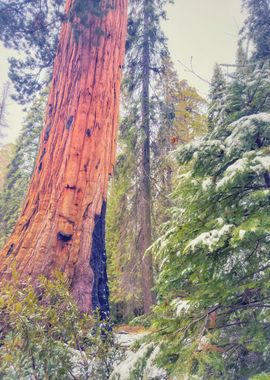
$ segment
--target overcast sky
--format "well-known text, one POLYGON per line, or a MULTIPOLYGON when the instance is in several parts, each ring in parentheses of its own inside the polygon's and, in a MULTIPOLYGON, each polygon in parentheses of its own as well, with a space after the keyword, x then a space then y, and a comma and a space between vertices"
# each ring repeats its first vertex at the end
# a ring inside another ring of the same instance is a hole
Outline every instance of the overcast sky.
MULTIPOLYGON (((175 5, 168 5, 168 20, 163 24, 163 28, 168 38, 169 49, 180 79, 187 79, 192 86, 196 87, 203 96, 207 96, 208 91, 208 87, 207 83, 199 79, 193 74, 187 71, 179 61, 190 68, 190 59, 192 58, 194 71, 200 76, 208 81, 211 79, 213 67, 215 62, 222 63, 234 63, 238 33, 243 23, 243 16, 241 13, 241 0, 175 0, 175 5)), ((8 118, 9 128, 6 132, 6 137, 5 142, 14 142, 19 133, 24 115, 19 106, 10 99, 8 102, 8 118)), ((7 78, 8 63, 7 60, 11 53, 0 46, 0 91, 7 78)))

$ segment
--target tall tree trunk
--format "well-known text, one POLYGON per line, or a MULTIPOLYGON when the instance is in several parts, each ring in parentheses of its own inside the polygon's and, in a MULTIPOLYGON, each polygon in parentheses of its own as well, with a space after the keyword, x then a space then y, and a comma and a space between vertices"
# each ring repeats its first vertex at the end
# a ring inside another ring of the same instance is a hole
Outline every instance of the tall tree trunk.
POLYGON ((142 99, 141 104, 142 120, 141 133, 142 131, 141 152, 141 171, 139 195, 139 228, 138 245, 141 258, 141 269, 144 311, 146 313, 150 312, 151 307, 154 303, 153 284, 153 273, 152 258, 150 254, 144 254, 151 244, 152 231, 151 224, 151 191, 150 168, 150 102, 149 98, 150 76, 150 53, 149 30, 149 0, 144 0, 144 34, 142 72, 142 99))
MULTIPOLYGON (((90 311, 99 306, 105 315, 108 310, 108 297, 104 232, 104 225, 108 179, 115 163, 116 137, 118 120, 120 84, 124 52, 127 17, 127 0, 112 0, 113 9, 105 16, 99 18, 89 13, 89 28, 79 26, 80 32, 78 39, 74 37, 71 23, 67 22, 63 24, 54 66, 53 77, 37 161, 22 213, 9 240, 0 256, 0 268, 2 281, 11 279, 11 269, 13 263, 21 279, 29 276, 35 281, 40 274, 50 276, 55 269, 62 270, 70 280, 73 293, 81 310, 90 311)), ((70 11, 75 0, 67 0, 66 13, 70 11)))
POLYGON ((6 123, 6 113, 7 99, 9 95, 9 93, 10 85, 9 82, 5 83, 3 87, 2 96, 0 102, 0 137, 4 136, 3 135, 3 129, 7 126, 6 123))

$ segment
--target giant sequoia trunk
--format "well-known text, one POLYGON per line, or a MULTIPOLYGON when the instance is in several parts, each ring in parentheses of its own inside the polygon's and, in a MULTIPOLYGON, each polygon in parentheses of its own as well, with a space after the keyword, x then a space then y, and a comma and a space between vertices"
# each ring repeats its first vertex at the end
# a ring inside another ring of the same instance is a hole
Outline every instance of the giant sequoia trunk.
POLYGON ((141 167, 139 194, 139 206, 138 210, 139 222, 139 227, 138 246, 141 258, 141 269, 144 311, 146 313, 150 312, 151 307, 154 303, 152 258, 150 254, 146 254, 146 251, 151 244, 152 233, 151 220, 151 181, 150 176, 151 172, 150 161, 150 103, 149 99, 150 77, 150 59, 149 26, 149 12, 148 8, 149 4, 149 0, 144 0, 144 33, 142 71, 142 96, 141 105, 142 121, 141 132, 142 138, 141 155, 140 159, 141 167))
MULTIPOLYGON (((11 279, 11 269, 14 265, 22 280, 29 276, 34 281, 42 274, 49 277, 56 268, 65 273, 70 280, 73 293, 82 311, 90 311, 99 306, 105 315, 108 308, 108 297, 106 267, 106 257, 104 243, 104 225, 108 179, 113 169, 115 157, 121 71, 123 62, 127 15, 127 0, 112 0, 112 10, 101 18, 89 13, 89 28, 79 26, 80 32, 78 38, 74 38, 71 22, 63 23, 54 67, 53 76, 39 152, 36 165, 22 213, 9 240, 0 256, 1 281, 11 279)), ((67 0, 66 12, 70 11, 75 0, 67 0)))

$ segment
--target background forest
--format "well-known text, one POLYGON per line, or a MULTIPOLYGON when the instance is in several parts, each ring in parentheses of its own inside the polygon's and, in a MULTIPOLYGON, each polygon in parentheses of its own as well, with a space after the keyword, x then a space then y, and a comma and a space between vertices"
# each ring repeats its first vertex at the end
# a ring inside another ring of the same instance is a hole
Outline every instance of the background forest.
MULTIPOLYGON (((116 164, 109 184, 106 219, 106 241, 108 281, 110 293, 110 318, 104 317, 97 306, 94 317, 81 314, 68 290, 69 284, 58 272, 53 282, 42 277, 41 286, 44 302, 40 299, 30 284, 22 291, 15 273, 12 285, 5 285, 0 293, 0 312, 2 320, 0 331, 0 379, 191 379, 265 380, 270 379, 270 137, 270 0, 243 0, 244 25, 239 32, 237 53, 234 65, 215 64, 208 96, 203 98, 197 90, 177 74, 162 26, 166 13, 167 0, 129 0, 125 62, 121 86, 121 101, 116 164), (117 345, 118 326, 122 329, 142 329, 143 341, 136 340, 133 350, 141 352, 134 360, 117 345), (76 364, 72 358, 74 351, 81 353, 76 364)), ((44 1, 37 15, 34 1, 8 2, 4 0, 0 2, 0 38, 6 47, 22 52, 31 51, 31 55, 22 55, 10 60, 10 82, 4 88, 0 103, 0 137, 9 127, 6 122, 7 102, 9 94, 26 107, 27 115, 16 144, 0 144, 0 246, 4 247, 20 215, 35 166, 57 48, 59 28, 64 20, 63 0, 44 1)), ((78 0, 72 12, 84 23, 85 1, 78 0)), ((81 32, 77 23, 73 28, 74 37, 81 32)), ((92 12, 100 12, 99 6, 94 2, 92 12)), ((191 65, 189 71, 198 76, 191 65)))

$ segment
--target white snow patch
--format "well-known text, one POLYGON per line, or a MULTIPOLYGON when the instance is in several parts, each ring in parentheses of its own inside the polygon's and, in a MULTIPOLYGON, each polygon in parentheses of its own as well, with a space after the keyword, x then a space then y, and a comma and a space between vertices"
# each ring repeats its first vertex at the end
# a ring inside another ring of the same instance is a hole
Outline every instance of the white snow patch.
POLYGON ((128 351, 127 354, 127 358, 118 365, 111 374, 109 379, 114 380, 128 380, 132 371, 136 366, 137 362, 144 357, 147 353, 148 349, 150 349, 152 345, 147 344, 143 344, 138 351, 134 352, 132 351, 128 351))
POLYGON ((267 123, 269 122, 270 124, 270 113, 262 112, 263 113, 253 114, 248 116, 244 116, 238 120, 232 123, 231 125, 236 125, 243 122, 254 121, 254 120, 261 121, 267 123))
POLYGON ((257 174, 260 174, 266 170, 269 171, 270 169, 270 155, 266 156, 260 151, 255 157, 253 152, 246 152, 243 157, 244 158, 239 159, 234 163, 228 167, 224 174, 223 178, 218 181, 216 187, 218 190, 224 186, 229 182, 239 173, 248 170, 257 174))
POLYGON ((231 181, 236 174, 240 172, 243 172, 246 168, 246 166, 248 162, 247 158, 244 158, 237 160, 235 163, 228 167, 224 174, 225 174, 223 178, 217 182, 216 188, 219 189, 225 185, 230 181, 231 181))
POLYGON ((246 233, 246 230, 241 229, 240 231, 239 229, 239 238, 242 240, 244 237, 246 233))
POLYGON ((260 114, 248 116, 247 118, 254 119, 264 122, 269 122, 270 124, 270 113, 258 113, 260 114))
POLYGON ((158 345, 153 351, 150 356, 147 362, 147 364, 144 373, 144 379, 155 379, 157 380, 168 379, 166 372, 162 369, 158 368, 154 363, 154 362, 160 351, 160 347, 158 345))
POLYGON ((270 170, 270 155, 268 156, 264 156, 258 157, 257 155, 256 160, 257 161, 259 161, 261 165, 262 165, 264 169, 269 170, 270 170))
POLYGON ((202 190, 206 192, 207 190, 208 192, 209 188, 211 188, 213 182, 212 181, 211 177, 209 177, 205 179, 202 183, 202 190))
POLYGON ((217 223, 219 226, 223 226, 224 224, 224 219, 220 217, 216 219, 217 223))
POLYGON ((203 233, 193 240, 186 246, 185 251, 189 249, 193 251, 199 246, 203 245, 208 247, 210 251, 213 251, 215 246, 220 240, 222 237, 230 232, 234 226, 235 225, 229 224, 223 226, 220 230, 216 229, 203 233))
POLYGON ((162 261, 160 265, 160 270, 163 268, 166 263, 167 263, 168 259, 166 256, 162 261))
POLYGON ((139 349, 135 352, 131 350, 131 346, 136 342, 147 335, 147 333, 135 334, 125 334, 117 334, 117 341, 125 350, 125 358, 119 363, 115 366, 114 370, 110 376, 108 380, 128 380, 133 370, 135 369, 138 362, 146 356, 149 350, 153 350, 147 360, 147 362, 142 374, 143 378, 148 380, 155 379, 164 380, 168 378, 165 371, 157 367, 154 362, 160 350, 158 346, 154 347, 153 343, 143 343, 139 349))
POLYGON ((227 156, 230 156, 234 150, 239 150, 246 143, 246 139, 248 135, 253 135, 257 132, 258 127, 255 122, 257 121, 261 121, 266 123, 270 123, 270 113, 259 113, 261 114, 256 114, 243 117, 229 125, 232 131, 231 135, 226 138, 225 143, 226 147, 225 151, 227 156))
POLYGON ((185 312, 189 310, 190 306, 190 305, 189 301, 180 299, 181 298, 177 298, 172 301, 171 302, 172 306, 175 307, 175 313, 177 317, 178 317, 185 312))

